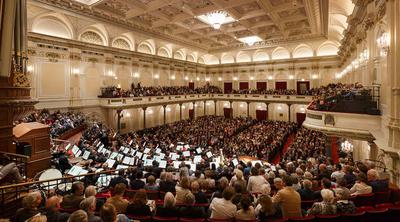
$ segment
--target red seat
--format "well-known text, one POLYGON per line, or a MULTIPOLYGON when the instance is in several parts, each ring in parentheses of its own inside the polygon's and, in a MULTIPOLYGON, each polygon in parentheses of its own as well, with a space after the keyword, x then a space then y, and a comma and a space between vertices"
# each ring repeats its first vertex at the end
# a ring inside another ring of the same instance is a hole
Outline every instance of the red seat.
POLYGON ((236 218, 235 222, 258 222, 258 220, 237 220, 236 218))
POLYGON ((177 222, 178 220, 178 218, 176 217, 163 217, 155 216, 154 218, 153 216, 153 221, 166 222, 177 222))
POLYGON ((208 221, 213 222, 231 222, 234 220, 232 219, 216 219, 208 218, 208 221))
POLYGON ((126 216, 130 219, 139 221, 144 222, 150 222, 152 221, 152 217, 150 216, 146 216, 132 215, 128 215, 126 216))
POLYGON ((368 210, 365 215, 364 217, 364 221, 367 222, 388 221, 384 219, 387 219, 389 215, 389 211, 386 207, 386 209, 378 209, 368 210))
POLYGON ((391 197, 391 201, 390 202, 394 203, 400 201, 400 189, 390 189, 391 196, 389 197, 391 197))
POLYGON ((308 222, 314 221, 315 217, 316 216, 310 215, 309 216, 301 217, 291 217, 287 218, 289 222, 294 221, 310 221, 308 222))
POLYGON ((317 215, 316 217, 316 221, 321 222, 329 222, 340 221, 339 219, 340 215, 338 214, 335 214, 331 215, 317 215))
POLYGON ((375 208, 380 209, 390 208, 394 206, 392 203, 380 203, 382 204, 377 204, 376 203, 375 208))
POLYGON ((400 206, 400 201, 398 201, 396 202, 395 203, 396 206, 400 206))
POLYGON ((301 201, 301 208, 305 210, 308 210, 314 203, 318 201, 319 200, 309 200, 305 201, 301 201))
POLYGON ((390 208, 389 209, 389 217, 392 218, 396 218, 396 219, 400 218, 400 206, 394 206, 390 208))
POLYGON ((180 218, 179 221, 182 222, 205 222, 208 221, 204 218, 180 218))
POLYGON ((363 216, 365 215, 365 212, 355 212, 357 213, 349 214, 342 214, 340 218, 340 221, 343 222, 359 222, 363 220, 363 216))
POLYGON ((373 206, 374 200, 374 194, 372 193, 369 194, 357 195, 355 199, 354 198, 354 202, 357 207, 364 206, 373 206))
POLYGON ((378 204, 390 202, 390 198, 391 194, 390 191, 386 191, 388 192, 376 192, 374 193, 375 199, 375 204, 378 204))
POLYGON ((369 210, 374 210, 374 207, 370 206, 360 206, 362 207, 357 207, 356 212, 365 212, 369 210))

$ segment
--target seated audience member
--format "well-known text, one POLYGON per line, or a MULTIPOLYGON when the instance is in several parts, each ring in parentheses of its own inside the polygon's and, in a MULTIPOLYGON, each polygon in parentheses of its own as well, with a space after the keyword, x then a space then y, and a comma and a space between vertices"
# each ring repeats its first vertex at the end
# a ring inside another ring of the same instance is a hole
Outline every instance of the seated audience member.
POLYGON ((275 189, 279 191, 280 190, 284 188, 283 180, 280 178, 274 178, 273 182, 274 182, 275 189))
POLYGON ((100 217, 102 221, 103 222, 130 222, 130 220, 126 215, 122 214, 117 214, 117 211, 115 207, 111 204, 105 204, 101 207, 100 212, 100 217))
POLYGON ((73 212, 70 216, 68 220, 68 222, 88 222, 88 216, 86 212, 82 210, 77 210, 73 212))
POLYGON ((285 176, 283 181, 284 185, 284 187, 275 194, 272 199, 272 202, 279 205, 281 209, 283 217, 299 217, 302 215, 301 212, 301 198, 299 193, 293 189, 292 185, 292 181, 293 181, 291 176, 285 176))
POLYGON ((251 170, 251 175, 248 180, 247 189, 248 192, 253 193, 260 193, 261 191, 261 189, 260 189, 263 184, 268 184, 268 183, 264 176, 260 174, 260 170, 254 167, 251 170))
MULTIPOLYGON (((97 191, 96 192, 96 187, 92 185, 90 185, 86 187, 84 194, 85 198, 92 197, 90 196, 96 197, 97 191)), ((105 200, 100 198, 96 198, 96 211, 99 211, 102 205, 104 204, 105 200)))
POLYGON ((151 212, 150 208, 147 204, 147 195, 145 190, 143 189, 141 189, 137 191, 136 192, 132 202, 130 203, 129 204, 126 209, 126 213, 127 215, 144 216, 151 216, 151 212))
POLYGON ((122 183, 123 183, 127 186, 128 186, 128 182, 125 177, 125 171, 124 169, 120 169, 118 172, 118 176, 114 178, 111 179, 109 186, 110 188, 114 188, 117 184, 122 183))
POLYGON ((300 194, 301 198, 302 201, 313 200, 317 199, 316 198, 316 195, 314 191, 312 189, 312 182, 310 180, 306 179, 302 182, 303 188, 297 191, 300 194))
POLYGON ((164 217, 176 217, 177 214, 178 216, 178 210, 175 206, 175 200, 174 196, 171 192, 167 192, 164 197, 164 201, 163 205, 161 205, 157 206, 155 215, 157 216, 164 217))
POLYGON ((197 181, 193 181, 191 184, 191 191, 194 195, 195 197, 196 203, 200 204, 208 203, 207 197, 206 197, 205 193, 203 193, 200 189, 200 185, 197 181))
POLYGON ((388 180, 378 180, 379 176, 378 177, 378 173, 375 169, 371 169, 367 171, 368 184, 371 186, 374 193, 377 192, 387 192, 389 188, 388 180))
POLYGON ((333 203, 334 199, 334 192, 328 189, 324 189, 322 190, 321 191, 321 195, 323 200, 320 202, 315 202, 312 206, 307 212, 308 215, 312 215, 331 214, 336 214, 336 205, 333 203))
POLYGON ((212 195, 211 200, 216 197, 221 198, 222 196, 222 194, 225 188, 229 186, 229 180, 224 176, 220 178, 218 182, 218 186, 217 186, 215 191, 212 195))
POLYGON ((194 206, 195 202, 195 196, 191 193, 187 193, 184 198, 183 206, 180 207, 179 212, 179 217, 182 218, 205 218, 206 215, 203 207, 200 207, 194 206))
POLYGON ((166 172, 165 175, 165 182, 164 180, 160 181, 159 186, 159 190, 163 192, 168 192, 175 193, 175 188, 176 184, 174 180, 173 179, 173 174, 170 172, 166 172))
POLYGON ((179 182, 175 189, 176 189, 176 193, 175 200, 176 198, 176 203, 179 204, 184 202, 184 197, 185 199, 186 194, 191 192, 190 189, 190 181, 188 177, 183 177, 179 182))
POLYGON ((19 172, 18 168, 16 164, 17 163, 12 162, 4 166, 2 165, 0 165, 0 183, 5 182, 14 182, 19 183, 23 181, 23 178, 19 172), (3 180, 4 178, 4 182, 3 180))
POLYGON ((159 188, 155 181, 156 181, 155 177, 152 175, 150 175, 147 179, 147 183, 144 188, 146 190, 150 190, 157 191, 159 188))
POLYGON ((367 184, 367 178, 365 174, 360 172, 357 176, 357 180, 355 184, 350 188, 350 194, 353 195, 369 194, 372 193, 372 187, 367 184))
POLYGON ((15 213, 15 222, 24 222, 30 218, 38 214, 40 214, 40 210, 39 212, 38 207, 39 206, 42 200, 41 194, 38 192, 32 192, 23 198, 22 203, 22 208, 18 209, 15 213))
POLYGON ((46 202, 46 209, 45 213, 48 222, 67 222, 68 218, 69 218, 70 214, 66 213, 61 213, 60 210, 60 198, 56 197, 58 196, 55 196, 48 198, 46 202))
POLYGON ((236 183, 237 183, 243 187, 242 190, 245 190, 247 186, 247 182, 243 177, 243 172, 241 170, 237 169, 235 169, 234 172, 235 175, 231 178, 229 186, 234 187, 236 183))
POLYGON ((211 211, 211 218, 214 219, 234 219, 236 215, 237 209, 236 205, 234 205, 231 201, 234 195, 234 189, 231 187, 226 187, 222 194, 222 198, 214 198, 211 203, 209 208, 211 211))
POLYGON ((116 185, 115 184, 114 192, 114 196, 111 197, 107 199, 106 203, 108 204, 112 204, 116 209, 118 214, 124 214, 128 205, 129 204, 127 200, 123 198, 126 189, 126 185, 124 183, 120 183, 116 185))
POLYGON ((353 173, 353 167, 348 165, 347 164, 344 168, 344 174, 345 172, 344 178, 346 181, 346 185, 348 188, 352 187, 355 183, 357 178, 353 173))
POLYGON ((71 190, 71 194, 64 196, 62 201, 61 203, 61 207, 64 209, 79 209, 80 202, 84 199, 83 195, 84 189, 84 184, 81 182, 77 182, 73 184, 71 190))
POLYGON ((96 205, 96 198, 93 196, 86 198, 85 199, 81 201, 80 205, 80 209, 84 210, 87 213, 88 217, 88 222, 101 222, 101 218, 95 215, 96 205))
POLYGON ((340 214, 344 214, 355 213, 356 211, 356 207, 354 203, 352 201, 348 200, 349 196, 349 192, 344 190, 339 190, 335 191, 337 201, 336 202, 337 213, 340 214))
POLYGON ((350 194, 350 192, 349 188, 346 187, 346 180, 343 178, 338 178, 336 182, 336 187, 333 189, 334 193, 339 192, 337 191, 342 191, 347 193, 350 194))
POLYGON ((250 197, 248 196, 246 196, 242 198, 240 202, 241 209, 237 211, 236 216, 236 220, 255 220, 256 218, 255 211, 253 207, 254 206, 251 206, 252 203, 250 197))
POLYGON ((276 211, 275 207, 273 205, 271 197, 268 195, 261 195, 257 202, 259 202, 258 203, 255 210, 255 213, 260 221, 264 221, 267 220, 266 218, 270 217, 275 215, 276 211))
POLYGON ((136 174, 136 179, 132 181, 130 181, 130 187, 133 191, 134 190, 144 189, 145 183, 142 179, 143 179, 143 173, 142 171, 138 171, 136 174))
POLYGON ((47 217, 45 215, 41 215, 40 214, 36 215, 28 219, 26 222, 47 222, 47 217))
POLYGON ((335 170, 331 175, 331 179, 336 182, 339 178, 343 178, 345 174, 342 170, 342 165, 339 163, 335 165, 335 170))

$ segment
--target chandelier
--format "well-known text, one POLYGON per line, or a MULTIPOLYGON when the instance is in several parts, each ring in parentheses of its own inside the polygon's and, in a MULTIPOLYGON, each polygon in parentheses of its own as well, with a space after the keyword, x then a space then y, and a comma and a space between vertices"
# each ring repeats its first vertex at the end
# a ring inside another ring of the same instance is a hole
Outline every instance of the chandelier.
POLYGON ((346 153, 350 153, 353 152, 353 146, 350 142, 346 140, 347 141, 344 141, 341 145, 341 150, 346 153))
POLYGON ((250 46, 254 45, 254 43, 261 41, 263 40, 260 37, 256 36, 246 36, 248 37, 239 38, 238 40, 244 43, 249 45, 250 46))
POLYGON ((222 11, 216 11, 206 14, 207 19, 210 24, 211 24, 214 29, 220 29, 221 25, 225 23, 227 21, 225 21, 228 15, 226 12, 222 11))

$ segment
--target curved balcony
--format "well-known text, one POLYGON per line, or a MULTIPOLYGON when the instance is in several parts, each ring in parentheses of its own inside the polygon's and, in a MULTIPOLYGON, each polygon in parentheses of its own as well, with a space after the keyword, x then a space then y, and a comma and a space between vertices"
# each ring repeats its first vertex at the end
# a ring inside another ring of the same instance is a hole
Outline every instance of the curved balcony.
POLYGON ((372 141, 376 139, 371 132, 377 130, 380 126, 381 116, 376 115, 360 114, 351 113, 337 112, 322 111, 312 110, 308 108, 306 111, 306 118, 303 124, 304 127, 316 130, 322 131, 329 135, 350 138, 361 140, 372 141))

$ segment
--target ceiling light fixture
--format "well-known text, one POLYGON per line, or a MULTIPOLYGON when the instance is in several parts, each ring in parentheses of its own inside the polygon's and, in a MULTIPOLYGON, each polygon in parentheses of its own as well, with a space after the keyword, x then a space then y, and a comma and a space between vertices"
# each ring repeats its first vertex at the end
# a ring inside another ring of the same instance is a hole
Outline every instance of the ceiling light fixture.
POLYGON ((258 42, 263 40, 259 37, 257 36, 246 36, 248 37, 238 38, 238 40, 244 43, 249 45, 250 46, 254 45, 257 41, 258 42))
POLYGON ((227 14, 225 11, 216 11, 206 14, 207 19, 214 29, 220 29, 221 25, 225 23, 225 20, 228 15, 227 14))

